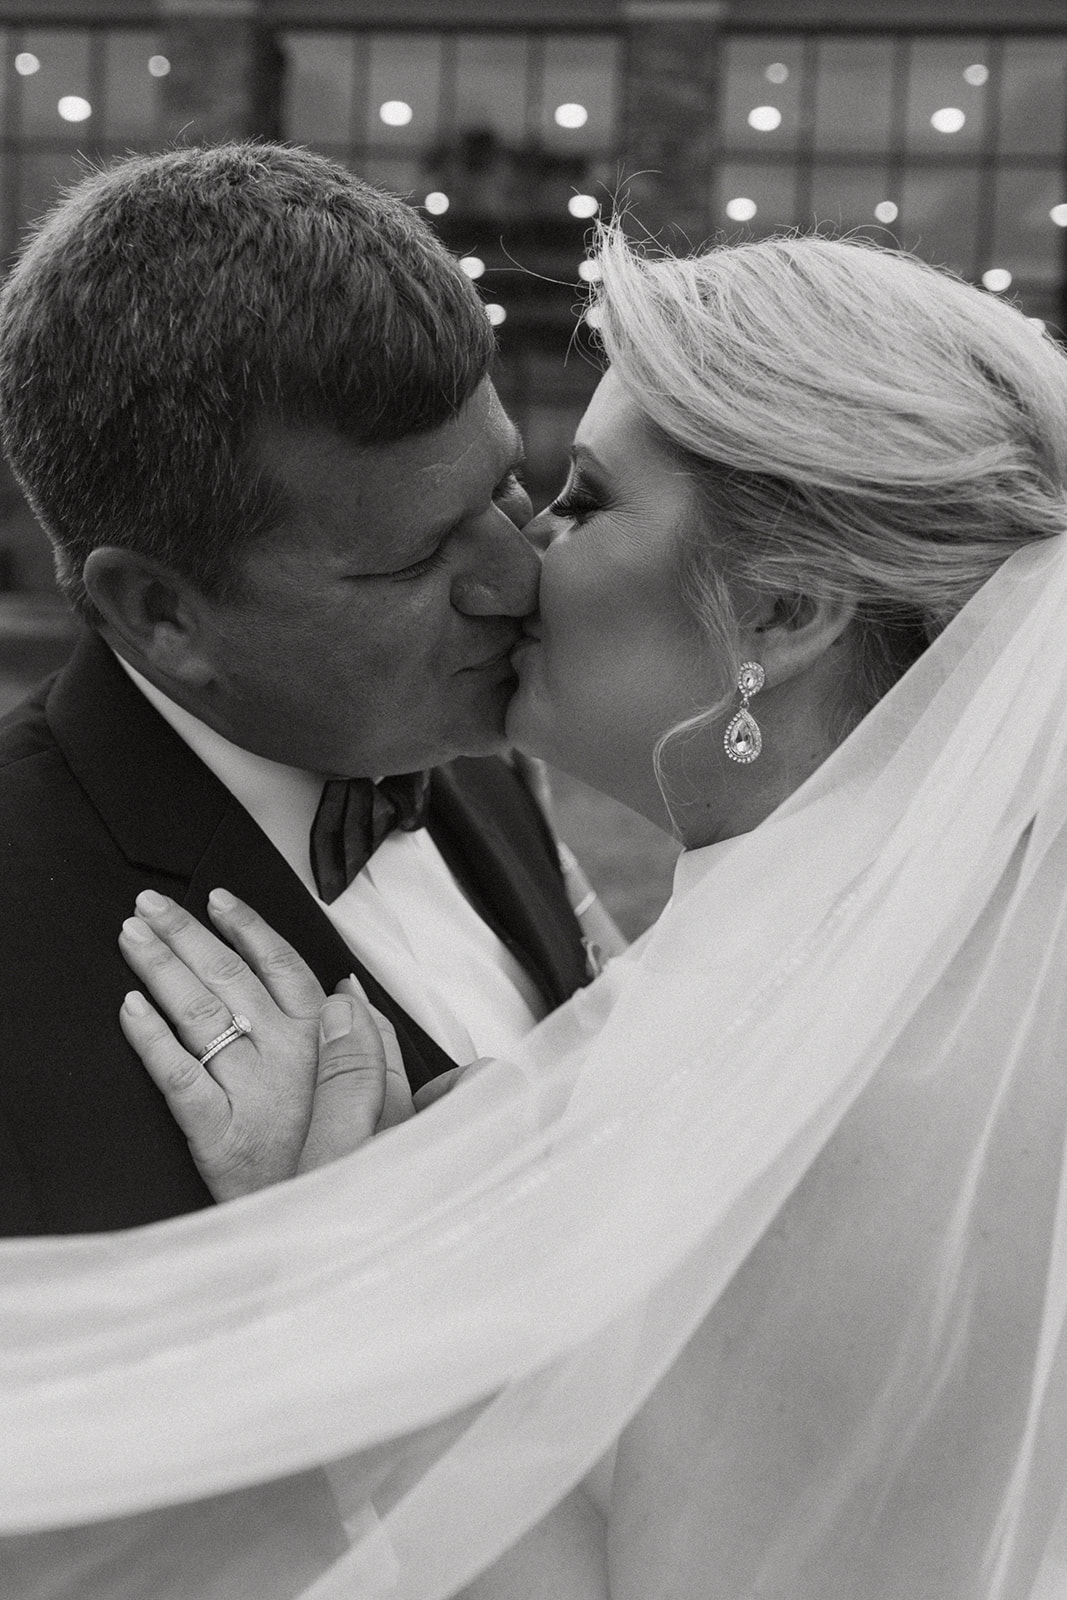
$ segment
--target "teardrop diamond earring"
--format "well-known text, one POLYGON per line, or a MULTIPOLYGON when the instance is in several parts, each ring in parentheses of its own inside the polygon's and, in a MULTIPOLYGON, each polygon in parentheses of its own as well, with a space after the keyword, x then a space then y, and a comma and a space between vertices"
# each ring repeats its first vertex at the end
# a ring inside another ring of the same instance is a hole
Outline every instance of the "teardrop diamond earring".
POLYGON ((741 664, 738 674, 737 687, 741 695, 741 705, 727 726, 724 737, 725 754, 732 760, 741 764, 749 764, 759 757, 762 747, 762 733, 749 708, 750 699, 761 690, 765 682, 765 674, 761 665, 754 662, 746 662, 741 664))

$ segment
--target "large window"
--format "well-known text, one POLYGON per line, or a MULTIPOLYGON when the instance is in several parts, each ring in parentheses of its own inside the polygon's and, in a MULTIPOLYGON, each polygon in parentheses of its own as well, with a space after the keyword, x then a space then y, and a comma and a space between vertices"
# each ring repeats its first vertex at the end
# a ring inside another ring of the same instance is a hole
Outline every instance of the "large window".
POLYGON ((711 180, 710 210, 716 229, 768 232, 779 226, 829 225, 897 243, 994 291, 1015 294, 1028 311, 1061 325, 1067 197, 1067 33, 1022 35, 858 33, 798 34, 738 33, 724 39, 719 154, 711 180))
POLYGON ((163 119, 161 86, 171 66, 161 51, 159 35, 144 29, 0 28, 0 240, 4 257, 10 256, 25 225, 54 202, 61 187, 71 182, 90 163, 133 148, 149 148, 159 141, 163 119))

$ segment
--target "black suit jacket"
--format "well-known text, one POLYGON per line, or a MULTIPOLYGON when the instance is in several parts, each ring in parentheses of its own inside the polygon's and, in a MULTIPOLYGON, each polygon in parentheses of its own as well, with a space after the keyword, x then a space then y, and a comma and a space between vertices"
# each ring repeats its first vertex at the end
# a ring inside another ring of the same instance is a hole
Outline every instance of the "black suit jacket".
MULTIPOLYGON (((209 890, 221 884, 249 902, 304 956, 327 991, 355 970, 374 1003, 394 1021, 414 1089, 453 1065, 442 1051, 358 963, 325 915, 250 816, 146 701, 98 638, 87 634, 62 672, 0 725, 0 1234, 99 1231, 138 1225, 210 1204, 181 1133, 117 1024, 118 1006, 134 978, 118 953, 117 934, 139 891, 150 886, 170 895, 204 921, 209 890)), ((505 761, 462 759, 434 771, 429 831, 463 888, 555 1006, 587 980, 585 953, 564 892, 553 841, 533 798, 505 761)))

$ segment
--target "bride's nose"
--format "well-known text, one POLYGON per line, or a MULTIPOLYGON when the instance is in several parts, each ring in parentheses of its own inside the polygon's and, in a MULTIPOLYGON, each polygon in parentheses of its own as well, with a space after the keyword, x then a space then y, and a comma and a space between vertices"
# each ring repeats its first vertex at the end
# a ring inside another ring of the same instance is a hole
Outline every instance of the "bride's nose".
POLYGON ((545 508, 524 525, 522 532, 525 538, 542 554, 549 546, 558 531, 558 519, 553 516, 549 508, 545 508))

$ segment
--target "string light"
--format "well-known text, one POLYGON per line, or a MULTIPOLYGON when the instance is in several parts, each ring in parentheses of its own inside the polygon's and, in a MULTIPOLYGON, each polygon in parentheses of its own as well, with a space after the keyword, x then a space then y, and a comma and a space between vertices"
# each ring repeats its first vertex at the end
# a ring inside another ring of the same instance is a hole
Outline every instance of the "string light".
POLYGON ((989 70, 987 66, 981 63, 975 63, 964 68, 962 76, 969 85, 979 87, 985 84, 989 77, 989 70))
POLYGON ((772 84, 779 85, 787 81, 789 76, 789 70, 786 64, 779 62, 768 64, 763 75, 772 84))
POLYGON ((573 130, 583 127, 588 119, 588 112, 585 106, 578 103, 569 102, 558 105, 554 112, 554 121, 562 128, 573 130))
POLYGON ((994 293, 1002 293, 1009 288, 1013 280, 1010 271, 1000 268, 992 268, 982 274, 982 284, 990 291, 994 293))
POLYGON ((495 326, 499 326, 506 320, 507 314, 505 307, 498 303, 490 302, 485 305, 486 315, 491 325, 495 326))
POLYGON ((473 280, 481 278, 486 270, 485 261, 475 256, 466 256, 459 259, 459 266, 466 275, 473 280))
POLYGON ((424 205, 426 211, 435 216, 443 215, 449 208, 450 203, 449 198, 443 191, 432 191, 425 196, 424 205))
POLYGON ((407 126, 413 119, 413 109, 408 103, 401 100, 391 100, 383 103, 379 109, 379 116, 381 121, 388 126, 395 127, 407 126))
POLYGON ((588 219, 594 217, 599 211, 599 202, 594 196, 586 194, 577 194, 570 197, 567 204, 568 211, 572 217, 579 219, 588 219))
POLYGON ((38 57, 30 52, 21 52, 14 58, 14 66, 17 73, 22 76, 31 76, 40 70, 41 63, 38 57))
POLYGON ((756 131, 765 132, 773 131, 779 127, 782 121, 782 114, 777 107, 766 105, 753 108, 748 114, 747 120, 749 125, 756 131))
POLYGON ((148 59, 148 71, 153 77, 160 78, 168 75, 171 70, 171 64, 168 58, 161 54, 155 54, 148 59))
POLYGON ((578 267, 578 275, 584 282, 591 283, 599 281, 602 276, 602 268, 597 260, 589 258, 582 261, 578 267))
POLYGON ((590 306, 584 313, 583 319, 588 326, 594 330, 602 327, 603 317, 602 312, 598 306, 590 306))
POLYGON ((874 215, 877 221, 884 224, 889 224, 895 221, 899 214, 899 208, 894 202, 886 200, 878 203, 874 209, 874 215))
POLYGON ((934 112, 930 117, 930 121, 935 130, 944 134, 952 134, 962 130, 967 117, 962 109, 954 107, 944 107, 934 112))
POLYGON ((757 214, 757 205, 752 199, 745 197, 736 197, 731 199, 726 203, 725 210, 728 217, 735 221, 744 222, 751 220, 757 214))
POLYGON ((1051 208, 1049 215, 1055 225, 1062 228, 1067 228, 1067 204, 1063 203, 1059 203, 1051 208))
POLYGON ((61 97, 57 106, 58 114, 63 120, 75 123, 87 120, 92 115, 92 107, 89 101, 83 97, 70 95, 61 97))

